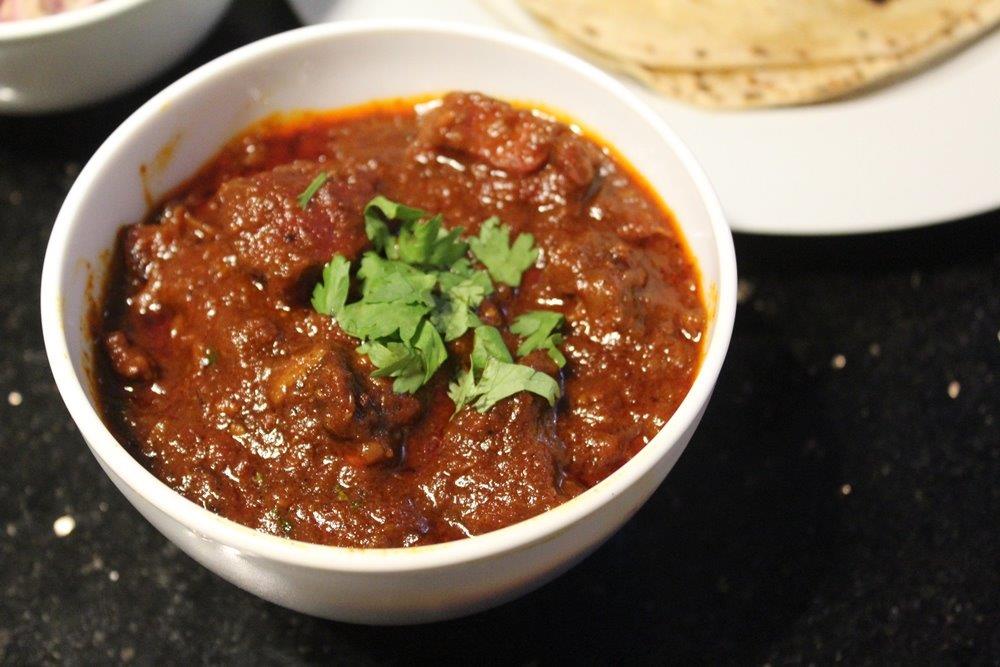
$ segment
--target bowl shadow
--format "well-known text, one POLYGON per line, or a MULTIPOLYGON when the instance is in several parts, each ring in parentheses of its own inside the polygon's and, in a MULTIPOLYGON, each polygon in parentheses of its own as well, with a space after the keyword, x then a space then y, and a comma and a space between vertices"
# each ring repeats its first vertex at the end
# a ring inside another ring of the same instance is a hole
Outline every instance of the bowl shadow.
POLYGON ((430 660, 495 663, 501 646, 504 662, 545 663, 571 659, 602 663, 624 660, 646 662, 760 660, 777 633, 785 632, 811 602, 821 579, 828 586, 839 512, 835 490, 838 465, 816 442, 816 434, 824 433, 824 411, 808 371, 790 350, 774 349, 775 332, 749 309, 740 309, 737 325, 739 332, 715 396, 694 439, 669 478, 637 515, 591 557, 555 581, 516 601, 470 617, 423 626, 399 627, 364 627, 303 618, 273 607, 271 637, 285 637, 306 661, 344 653, 365 655, 379 663, 430 660))

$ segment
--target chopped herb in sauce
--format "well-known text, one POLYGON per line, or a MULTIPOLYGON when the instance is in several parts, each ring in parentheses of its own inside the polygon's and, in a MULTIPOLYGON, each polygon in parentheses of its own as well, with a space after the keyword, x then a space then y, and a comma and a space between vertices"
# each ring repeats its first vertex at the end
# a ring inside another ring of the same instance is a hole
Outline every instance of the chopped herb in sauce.
POLYGON ((530 311, 519 316, 510 327, 511 332, 524 338, 517 350, 518 356, 524 356, 537 349, 544 349, 553 361, 561 368, 565 365, 566 359, 557 346, 564 342, 564 337, 556 331, 563 323, 563 315, 552 311, 530 311))
MULTIPOLYGON (((497 328, 484 326, 475 312, 484 299, 495 292, 493 280, 512 286, 519 286, 523 273, 535 263, 539 254, 531 234, 520 234, 511 245, 509 228, 494 217, 484 222, 478 235, 466 241, 461 239, 462 228, 444 229, 442 217, 377 196, 364 208, 365 230, 375 250, 363 254, 356 272, 362 298, 347 304, 351 281, 351 262, 337 254, 323 269, 322 278, 313 291, 312 304, 316 311, 334 317, 346 333, 362 340, 356 352, 367 355, 376 369, 371 375, 394 378, 393 389, 398 393, 414 393, 428 382, 449 356, 444 342, 456 340, 471 329, 475 331, 470 370, 462 370, 449 393, 458 409, 470 404, 482 413, 500 400, 524 390, 536 393, 553 405, 559 394, 559 384, 550 376, 513 361, 497 328), (470 250, 487 270, 474 268, 467 254, 470 250)), ((533 311, 518 318, 510 332, 526 337, 518 350, 519 357, 535 349, 545 349, 561 368, 566 360, 557 348, 563 337, 555 331, 564 319, 558 312, 533 311)))
POLYGON ((697 377, 709 323, 697 271, 675 220, 646 181, 606 145, 537 111, 458 91, 431 105, 396 99, 330 112, 298 114, 248 127, 180 188, 118 234, 105 291, 92 305, 96 378, 92 388, 104 421, 141 465, 189 501, 264 533, 302 541, 360 549, 415 547, 482 535, 551 510, 608 477, 660 431, 697 377), (299 196, 321 171, 330 176, 300 207, 299 196))
POLYGON ((329 177, 328 173, 323 171, 316 176, 305 189, 304 191, 297 196, 298 203, 301 209, 305 210, 308 206, 309 202, 319 189, 325 184, 329 177))
POLYGON ((466 405, 472 405, 478 412, 485 412, 499 401, 521 391, 527 391, 540 395, 553 405, 560 394, 559 385, 552 377, 524 365, 513 363, 499 330, 489 326, 480 326, 475 330, 473 351, 470 357, 470 368, 460 372, 456 381, 451 384, 449 394, 456 406, 456 412, 466 405))
POLYGON ((538 249, 534 247, 534 237, 530 234, 519 234, 514 243, 510 244, 510 228, 501 224, 498 218, 494 216, 485 221, 481 227, 479 236, 470 241, 471 252, 488 270, 493 279, 513 287, 519 286, 524 271, 534 265, 538 257, 538 249))

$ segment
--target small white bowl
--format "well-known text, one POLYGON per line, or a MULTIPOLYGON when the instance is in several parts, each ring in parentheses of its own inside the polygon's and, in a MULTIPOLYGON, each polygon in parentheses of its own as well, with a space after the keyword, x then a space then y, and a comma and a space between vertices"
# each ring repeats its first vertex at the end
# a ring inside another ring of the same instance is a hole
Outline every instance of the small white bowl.
POLYGON ((496 605, 542 584, 583 558, 617 530, 656 489, 680 455, 699 422, 720 371, 730 339, 735 312, 736 266, 731 235, 712 187, 688 150, 656 114, 610 77, 565 52, 507 33, 437 23, 401 21, 327 24, 287 32, 241 48, 189 74, 149 101, 116 130, 81 172, 56 221, 46 255, 41 288, 42 322, 47 353, 59 390, 89 446, 113 482, 149 521, 193 558, 227 580, 270 601, 305 613, 339 620, 377 624, 421 622, 457 616, 496 605), (620 149, 673 209, 700 267, 711 319, 703 362, 691 390, 662 431, 628 463, 592 489, 546 513, 495 532, 445 544, 404 549, 350 549, 309 544, 263 534, 212 513, 181 496, 150 474, 116 440, 99 417, 88 376, 91 343, 85 332, 89 278, 99 284, 118 227, 141 219, 148 209, 140 169, 147 164, 146 186, 157 195, 176 185, 212 156, 231 135, 259 117, 281 110, 337 108, 377 99, 454 90, 476 90, 507 99, 539 102, 570 115, 620 149))
POLYGON ((90 6, 38 18, 0 23, 0 113, 29 113, 61 110, 99 100, 138 84, 165 69, 185 54, 210 31, 229 4, 230 0, 104 0, 90 6))

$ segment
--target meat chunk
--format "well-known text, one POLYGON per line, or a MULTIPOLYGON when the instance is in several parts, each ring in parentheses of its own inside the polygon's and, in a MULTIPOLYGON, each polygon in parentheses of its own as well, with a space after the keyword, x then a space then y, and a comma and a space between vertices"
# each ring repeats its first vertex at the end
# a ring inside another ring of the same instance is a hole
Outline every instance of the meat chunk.
POLYGON ((586 322, 587 335, 611 347, 633 335, 641 335, 647 328, 646 310, 643 301, 650 286, 658 288, 662 282, 640 252, 624 243, 613 234, 594 230, 580 231, 573 244, 547 243, 547 263, 543 279, 530 281, 523 288, 523 298, 542 304, 555 297, 570 304, 565 316, 572 322, 586 322))
POLYGON ((417 146, 465 161, 480 163, 489 169, 471 169, 470 175, 480 192, 480 199, 506 199, 511 195, 537 209, 564 209, 568 203, 585 204, 597 194, 604 179, 604 167, 609 161, 597 144, 569 128, 532 111, 517 109, 504 102, 473 93, 452 93, 444 97, 441 104, 424 115, 420 120, 417 146))
POLYGON ((276 324, 270 320, 259 316, 255 317, 251 316, 243 319, 227 331, 228 341, 236 353, 237 357, 251 364, 256 360, 267 357, 272 345, 280 337, 280 332, 276 324))
POLYGON ((570 131, 564 130, 559 135, 553 145, 550 162, 554 170, 565 176, 569 183, 577 187, 590 186, 599 175, 599 169, 603 159, 603 155, 598 147, 592 142, 570 131))
POLYGON ((420 486, 443 523, 462 534, 481 534, 539 514, 565 500, 559 493, 561 446, 554 433, 554 418, 550 412, 542 410, 543 400, 523 393, 500 403, 484 414, 468 409, 461 412, 447 425, 435 460, 422 466, 420 486))
POLYGON ((519 187, 520 197, 537 209, 561 211, 564 216, 568 211, 579 212, 585 209, 601 190, 605 181, 605 157, 595 143, 563 126, 553 140, 547 162, 540 170, 522 179, 519 187))
POLYGON ((137 224, 124 228, 123 249, 125 266, 131 276, 138 278, 148 278, 151 266, 155 263, 167 260, 174 256, 183 245, 197 242, 206 238, 212 234, 212 229, 196 218, 183 206, 173 206, 164 210, 157 221, 153 223, 137 224))
POLYGON ((592 203, 601 213, 601 218, 605 224, 615 229, 619 237, 630 242, 643 241, 656 237, 670 237, 674 235, 673 230, 663 222, 663 213, 650 201, 649 196, 630 184, 621 184, 621 176, 609 179, 612 182, 595 196, 592 203))
POLYGON ((214 224, 234 235, 234 245, 241 264, 265 277, 268 286, 281 293, 293 288, 308 269, 320 266, 337 252, 353 259, 367 243, 361 215, 365 205, 375 193, 373 176, 358 172, 343 180, 332 175, 315 193, 303 209, 297 198, 323 170, 321 164, 299 161, 248 177, 230 180, 223 184, 208 209, 213 212, 214 224))
POLYGON ((151 381, 155 376, 155 366, 146 353, 131 343, 123 331, 115 331, 105 336, 105 346, 114 371, 121 377, 128 380, 151 381))
POLYGON ((525 365, 539 372, 558 377, 560 371, 560 367, 550 356, 546 350, 542 349, 537 349, 518 359, 518 363, 525 365))
POLYGON ((304 352, 294 355, 280 363, 273 369, 269 379, 267 396, 271 404, 280 406, 288 395, 298 387, 302 386, 306 378, 323 362, 326 352, 322 347, 317 346, 304 352))
POLYGON ((526 174, 539 170, 548 158, 554 138, 559 131, 556 124, 537 117, 528 111, 516 109, 506 103, 475 93, 450 93, 444 97, 440 106, 427 113, 421 120, 418 141, 432 148, 467 154, 479 159, 491 166, 515 174, 526 174))
POLYGON ((358 366, 355 371, 355 377, 359 385, 359 402, 370 428, 375 431, 392 434, 397 433, 404 427, 410 424, 420 416, 421 402, 410 394, 398 394, 392 389, 393 379, 385 377, 372 377, 371 373, 374 369, 365 357, 354 359, 358 366))
POLYGON ((348 365, 339 352, 326 350, 322 347, 315 347, 286 360, 271 378, 272 399, 276 405, 283 405, 299 416, 315 420, 329 433, 335 437, 349 439, 355 436, 356 391, 354 377, 348 365))

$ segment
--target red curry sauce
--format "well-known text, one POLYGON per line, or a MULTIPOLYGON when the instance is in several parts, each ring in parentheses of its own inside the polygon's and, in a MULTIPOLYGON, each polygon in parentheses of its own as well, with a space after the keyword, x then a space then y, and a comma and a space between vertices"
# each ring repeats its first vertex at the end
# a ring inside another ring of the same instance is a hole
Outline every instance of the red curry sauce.
POLYGON ((318 543, 359 547, 397 547, 441 542, 488 532, 539 514, 577 495, 621 466, 658 432, 687 393, 698 368, 706 316, 695 268, 670 214, 641 180, 607 148, 548 116, 475 94, 451 93, 436 104, 388 103, 255 125, 227 145, 206 167, 154 209, 146 221, 124 227, 96 326, 99 389, 106 421, 139 461, 172 488, 214 512, 267 533, 318 543), (557 377, 563 393, 555 408, 525 391, 498 403, 483 415, 469 408, 456 414, 446 391, 460 354, 468 356, 470 334, 447 345, 453 354, 431 381, 414 395, 393 393, 391 378, 371 378, 374 367, 332 318, 315 313, 308 300, 321 266, 337 252, 354 261, 368 246, 361 210, 375 194, 443 215, 446 223, 474 234, 483 220, 495 214, 515 232, 532 232, 541 255, 517 289, 502 286, 478 308, 479 319, 500 328, 528 309, 557 310, 566 316, 565 367, 560 370, 540 350, 519 361, 557 377), (304 211, 295 199, 322 170, 330 175, 304 211))

